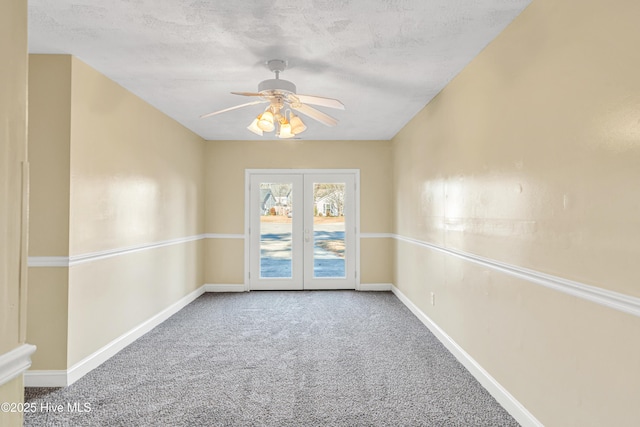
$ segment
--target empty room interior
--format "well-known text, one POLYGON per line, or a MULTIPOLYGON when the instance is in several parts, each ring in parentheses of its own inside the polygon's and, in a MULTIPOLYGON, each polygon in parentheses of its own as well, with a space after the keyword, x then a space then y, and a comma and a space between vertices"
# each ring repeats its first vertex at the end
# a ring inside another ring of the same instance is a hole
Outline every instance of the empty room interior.
MULTIPOLYGON (((87 382, 109 369, 126 378, 134 349, 192 311, 205 313, 180 324, 180 341, 159 338, 144 351, 162 361, 164 348, 185 346, 174 367, 188 377, 192 359, 209 355, 210 368, 192 381, 221 376, 239 354, 253 353, 261 329, 286 350, 270 358, 279 360, 263 378, 299 375, 300 357, 317 358, 308 380, 334 352, 297 348, 319 337, 348 346, 334 359, 358 367, 335 377, 355 378, 369 369, 378 377, 344 392, 359 418, 342 402, 312 402, 299 425, 394 425, 436 425, 637 426, 640 422, 640 140, 640 2, 633 0, 339 1, 266 2, 117 1, 112 4, 74 0, 56 2, 7 0, 0 5, 2 184, 2 282, 0 286, 0 426, 54 425, 69 416, 71 425, 101 425, 99 399, 85 389, 109 387, 87 382), (422 367, 407 373, 407 358, 429 364, 430 346, 446 349, 447 364, 490 398, 506 423, 490 422, 479 412, 475 422, 459 422, 452 402, 432 403, 439 411, 415 408, 442 386, 422 379, 422 367), (84 391, 59 413, 41 405, 50 393, 72 393, 74 385, 84 391), (206 339, 207 331, 231 336, 230 341, 190 347, 190 333, 206 339), (359 341, 377 339, 387 368, 379 372, 381 356, 356 350, 359 341), (386 396, 376 384, 398 384, 401 404, 386 396), (265 311, 275 309, 286 330, 275 331, 265 311), (305 325, 316 333, 302 339, 291 332, 305 325), (222 356, 235 338, 248 346, 222 356), (381 322, 388 310, 406 318, 381 322), (404 366, 402 381, 393 373, 404 366)), ((296 425, 296 414, 271 413, 251 375, 240 372, 248 385, 236 411, 246 418, 196 418, 185 410, 185 425, 296 425), (247 413, 260 398, 260 412, 247 413)), ((219 386, 205 409, 227 408, 235 394, 219 386)), ((302 383, 290 397, 312 396, 302 383)), ((288 408, 280 399, 271 408, 288 408)))

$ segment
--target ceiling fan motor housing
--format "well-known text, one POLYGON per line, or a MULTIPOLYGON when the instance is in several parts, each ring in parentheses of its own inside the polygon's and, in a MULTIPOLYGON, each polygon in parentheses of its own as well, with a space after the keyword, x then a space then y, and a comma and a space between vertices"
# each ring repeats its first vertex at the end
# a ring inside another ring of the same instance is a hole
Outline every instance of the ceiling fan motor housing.
POLYGON ((258 92, 262 93, 275 91, 280 92, 296 93, 296 88, 295 84, 289 81, 280 79, 269 79, 263 81, 259 83, 258 88, 258 92))

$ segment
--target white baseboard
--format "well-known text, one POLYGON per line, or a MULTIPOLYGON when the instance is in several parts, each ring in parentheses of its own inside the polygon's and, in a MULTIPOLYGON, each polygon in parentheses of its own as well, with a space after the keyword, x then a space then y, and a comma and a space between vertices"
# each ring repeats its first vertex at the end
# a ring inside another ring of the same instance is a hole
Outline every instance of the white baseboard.
POLYGON ((204 284, 205 292, 245 292, 245 288, 244 284, 204 284))
MULTIPOLYGON (((244 285, 240 284, 206 284, 184 297, 161 312, 111 342, 66 370, 27 370, 24 374, 24 386, 29 387, 67 387, 100 365, 130 344, 186 306, 205 292, 245 292, 244 285)), ((498 402, 523 426, 540 427, 544 425, 540 422, 465 351, 397 288, 389 283, 360 284, 359 291, 392 291, 412 312, 445 346, 498 402)), ((24 348, 30 350, 29 355, 35 350, 34 346, 25 345, 24 348)), ((26 350, 20 352, 26 354, 26 350)))
POLYGON ((389 283, 361 283, 358 288, 359 291, 392 291, 393 284, 389 283))
POLYGON ((69 386, 92 370, 96 368, 130 344, 163 322, 177 312, 193 301, 205 292, 205 286, 201 286, 151 318, 117 338, 77 363, 67 370, 30 370, 25 372, 24 377, 25 386, 30 387, 62 387, 69 386))
POLYGON ((30 370, 24 373, 24 387, 65 387, 68 385, 67 380, 68 375, 66 370, 30 370))
POLYGON ((476 361, 467 353, 449 336, 423 312, 414 304, 397 288, 397 287, 392 286, 392 291, 412 312, 438 339, 478 381, 507 411, 510 415, 524 427, 543 427, 543 424, 539 421, 513 396, 501 385, 476 361))

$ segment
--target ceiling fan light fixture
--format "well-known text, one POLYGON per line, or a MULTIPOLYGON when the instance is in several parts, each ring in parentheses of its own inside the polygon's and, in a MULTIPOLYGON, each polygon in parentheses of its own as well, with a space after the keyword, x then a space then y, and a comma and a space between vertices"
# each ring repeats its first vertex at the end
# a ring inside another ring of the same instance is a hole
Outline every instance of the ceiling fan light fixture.
POLYGON ((250 131, 260 136, 263 136, 263 130, 258 127, 258 118, 255 118, 252 122, 247 128, 250 131))
POLYGON ((257 127, 263 131, 268 132, 272 132, 275 128, 273 113, 270 112, 272 111, 265 111, 259 118, 257 123, 257 127))
POLYGON ((307 127, 299 117, 293 114, 290 115, 291 132, 296 135, 301 133, 305 131, 307 127))
POLYGON ((280 125, 279 134, 279 138, 291 138, 295 136, 292 132, 291 126, 290 124, 285 122, 280 125))
POLYGON ((276 136, 282 138, 290 138, 305 131, 307 127, 300 117, 293 114, 291 110, 298 112, 329 127, 337 126, 338 120, 310 105, 316 105, 329 108, 344 110, 344 104, 336 99, 312 95, 303 95, 297 94, 296 87, 293 83, 286 80, 280 79, 280 73, 284 71, 287 66, 287 61, 276 59, 266 62, 269 70, 275 73, 275 78, 262 81, 258 86, 258 92, 231 92, 232 94, 255 98, 257 100, 201 115, 200 118, 206 118, 252 105, 258 104, 269 103, 268 107, 246 128, 260 137, 265 132, 271 132, 276 131, 276 136))

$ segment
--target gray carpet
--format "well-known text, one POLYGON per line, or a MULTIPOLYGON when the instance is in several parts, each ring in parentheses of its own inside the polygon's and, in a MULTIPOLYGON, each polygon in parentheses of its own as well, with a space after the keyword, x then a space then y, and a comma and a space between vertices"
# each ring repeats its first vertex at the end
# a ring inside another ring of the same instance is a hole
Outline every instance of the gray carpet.
POLYGON ((61 404, 66 407, 62 413, 39 411, 25 415, 25 426, 518 426, 517 422, 500 406, 393 294, 386 292, 325 291, 255 292, 238 294, 205 294, 71 386, 63 389, 26 388, 25 399, 39 408, 43 404, 61 404), (66 408, 69 403, 87 404, 91 412, 70 412, 66 408))

